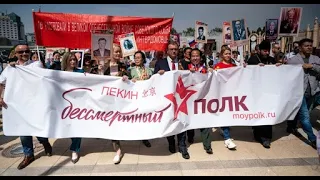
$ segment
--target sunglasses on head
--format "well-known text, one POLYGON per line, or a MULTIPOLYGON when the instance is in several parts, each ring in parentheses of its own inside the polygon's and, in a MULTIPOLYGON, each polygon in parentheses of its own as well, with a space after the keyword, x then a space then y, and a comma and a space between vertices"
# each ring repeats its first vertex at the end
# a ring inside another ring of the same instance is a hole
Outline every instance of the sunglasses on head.
POLYGON ((26 53, 26 54, 30 53, 30 50, 27 50, 23 51, 17 51, 18 54, 21 54, 26 53))

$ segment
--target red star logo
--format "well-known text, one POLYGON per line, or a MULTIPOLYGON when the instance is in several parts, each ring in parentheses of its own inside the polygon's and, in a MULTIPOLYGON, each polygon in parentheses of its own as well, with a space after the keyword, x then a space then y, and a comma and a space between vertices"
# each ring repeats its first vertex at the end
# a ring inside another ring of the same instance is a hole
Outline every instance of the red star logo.
POLYGON ((187 105, 186 103, 189 98, 195 93, 198 91, 190 90, 186 90, 191 86, 185 87, 183 82, 181 76, 179 76, 178 81, 176 87, 176 92, 180 97, 180 98, 182 101, 180 105, 178 107, 177 99, 176 101, 175 93, 170 93, 172 94, 165 95, 165 99, 166 98, 172 102, 174 106, 174 120, 176 120, 179 112, 183 112, 184 114, 188 115, 187 105))

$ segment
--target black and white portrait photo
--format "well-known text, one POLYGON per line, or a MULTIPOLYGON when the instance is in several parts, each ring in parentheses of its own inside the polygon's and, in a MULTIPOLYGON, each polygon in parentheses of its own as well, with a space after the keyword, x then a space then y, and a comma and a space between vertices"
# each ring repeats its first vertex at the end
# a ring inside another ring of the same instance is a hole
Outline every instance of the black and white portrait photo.
POLYGON ((131 50, 134 46, 133 47, 133 42, 129 39, 125 39, 123 45, 124 49, 127 50, 131 50))
POLYGON ((235 41, 240 41, 247 40, 246 24, 244 19, 241 19, 237 20, 233 20, 231 24, 233 34, 232 32, 232 40, 235 41))
POLYGON ((265 36, 266 34, 266 39, 270 41, 275 41, 277 39, 278 35, 278 19, 267 19, 266 22, 266 27, 265 30, 266 28, 265 36))
POLYGON ((71 50, 71 52, 74 52, 77 59, 78 64, 77 67, 77 68, 82 69, 83 68, 83 64, 84 54, 85 54, 84 50, 71 50))
POLYGON ((91 42, 91 49, 92 59, 99 60, 110 58, 111 54, 112 54, 113 34, 108 34, 92 33, 91 42))
POLYGON ((223 27, 222 31, 223 29, 222 35, 223 33, 223 44, 231 44, 232 41, 230 22, 223 22, 223 27))
POLYGON ((208 25, 202 22, 198 21, 196 21, 195 26, 195 42, 202 43, 207 43, 207 39, 209 38, 208 27, 208 25))
POLYGON ((125 57, 129 56, 134 55, 135 52, 138 51, 138 50, 135 39, 134 33, 130 33, 122 35, 120 37, 120 44, 123 56, 124 57, 125 57))

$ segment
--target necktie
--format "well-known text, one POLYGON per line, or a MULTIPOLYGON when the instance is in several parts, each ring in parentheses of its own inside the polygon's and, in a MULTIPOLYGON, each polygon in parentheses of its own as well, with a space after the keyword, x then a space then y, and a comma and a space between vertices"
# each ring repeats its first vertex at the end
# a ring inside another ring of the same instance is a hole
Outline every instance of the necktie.
POLYGON ((172 61, 172 70, 176 70, 175 63, 176 62, 172 61))

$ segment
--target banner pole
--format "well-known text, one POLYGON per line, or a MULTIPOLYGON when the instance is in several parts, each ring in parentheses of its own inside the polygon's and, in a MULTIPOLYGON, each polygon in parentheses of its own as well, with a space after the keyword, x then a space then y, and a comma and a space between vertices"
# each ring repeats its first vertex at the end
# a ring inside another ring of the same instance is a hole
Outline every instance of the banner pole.
POLYGON ((40 54, 39 47, 40 46, 36 45, 38 57, 39 61, 40 61, 41 57, 40 59, 40 54))

